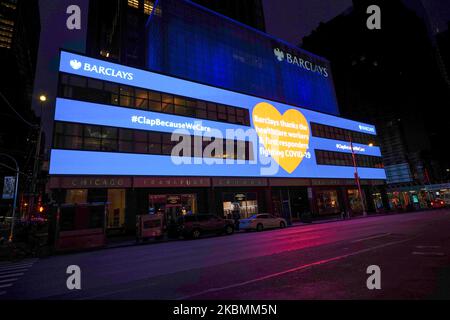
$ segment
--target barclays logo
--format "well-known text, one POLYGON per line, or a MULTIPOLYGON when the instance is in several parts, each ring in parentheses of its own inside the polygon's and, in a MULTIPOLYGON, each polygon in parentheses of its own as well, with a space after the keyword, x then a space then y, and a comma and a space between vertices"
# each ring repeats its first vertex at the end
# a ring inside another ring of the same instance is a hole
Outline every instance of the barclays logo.
POLYGON ((276 57, 278 60, 278 61, 282 62, 284 60, 285 56, 284 52, 282 51, 278 48, 276 48, 275 50, 274 48, 274 53, 276 57))
POLYGON ((119 78, 126 80, 132 81, 134 78, 134 74, 130 72, 121 71, 116 69, 102 66, 95 65, 87 63, 83 63, 79 61, 76 59, 72 59, 69 63, 72 69, 76 70, 80 70, 82 68, 83 71, 88 72, 92 72, 106 76, 110 77, 119 78))
POLYGON ((272 51, 279 62, 285 62, 292 65, 295 65, 300 68, 306 70, 310 72, 317 73, 325 77, 329 77, 329 73, 327 67, 324 67, 307 60, 301 58, 286 52, 285 52, 278 48, 276 48, 272 51))
POLYGON ((70 61, 70 65, 74 70, 78 70, 82 67, 82 63, 79 61, 75 59, 74 59, 70 61))

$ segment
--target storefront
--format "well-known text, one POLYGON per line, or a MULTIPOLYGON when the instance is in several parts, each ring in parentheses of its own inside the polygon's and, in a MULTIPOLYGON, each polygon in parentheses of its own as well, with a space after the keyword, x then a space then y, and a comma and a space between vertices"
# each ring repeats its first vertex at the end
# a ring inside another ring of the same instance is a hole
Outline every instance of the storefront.
POLYGON ((392 187, 387 193, 389 200, 390 209, 394 210, 402 211, 409 210, 407 211, 425 209, 432 207, 431 203, 436 200, 440 200, 445 201, 446 205, 450 205, 450 184, 436 184, 434 185, 420 185, 397 187, 392 187))

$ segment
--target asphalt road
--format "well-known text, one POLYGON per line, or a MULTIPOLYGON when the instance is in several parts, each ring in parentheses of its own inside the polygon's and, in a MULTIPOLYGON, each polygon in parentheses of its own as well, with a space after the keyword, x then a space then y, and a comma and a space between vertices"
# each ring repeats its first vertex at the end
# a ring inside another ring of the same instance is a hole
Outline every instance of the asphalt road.
POLYGON ((269 231, 258 233, 254 232, 189 241, 181 241, 104 250, 59 256, 37 260, 29 260, 16 264, 0 264, 0 299, 216 299, 436 299, 450 299, 450 209, 423 212, 343 221, 269 231), (67 276, 66 271, 69 265, 78 265, 81 269, 81 290, 69 291, 66 285, 67 276), (369 265, 378 265, 381 271, 381 290, 367 290, 366 281, 369 276, 366 272, 369 265))

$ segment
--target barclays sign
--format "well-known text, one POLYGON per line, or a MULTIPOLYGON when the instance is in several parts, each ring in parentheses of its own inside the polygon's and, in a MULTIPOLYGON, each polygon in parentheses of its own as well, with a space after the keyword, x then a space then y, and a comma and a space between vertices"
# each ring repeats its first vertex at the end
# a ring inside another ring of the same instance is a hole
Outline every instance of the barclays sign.
POLYGON ((76 59, 72 59, 69 63, 71 68, 76 71, 81 69, 86 72, 95 73, 109 77, 120 78, 126 80, 132 81, 134 78, 134 74, 130 72, 121 71, 113 68, 92 64, 88 63, 84 63, 76 59))
POLYGON ((279 48, 275 48, 273 52, 276 58, 279 62, 286 63, 296 66, 307 71, 319 74, 327 79, 329 77, 329 73, 327 67, 321 66, 317 64, 305 59, 284 51, 279 48))

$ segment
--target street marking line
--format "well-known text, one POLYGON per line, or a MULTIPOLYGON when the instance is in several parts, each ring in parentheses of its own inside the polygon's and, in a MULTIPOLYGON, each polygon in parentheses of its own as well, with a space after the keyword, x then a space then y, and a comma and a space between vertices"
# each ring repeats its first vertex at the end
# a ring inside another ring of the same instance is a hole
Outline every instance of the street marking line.
POLYGON ((23 273, 15 273, 17 274, 2 275, 0 275, 0 278, 4 278, 11 277, 21 276, 25 274, 23 273))
POLYGON ((19 269, 17 270, 12 270, 6 271, 4 272, 0 271, 0 276, 5 275, 19 273, 23 273, 27 271, 27 269, 23 270, 24 269, 19 269))
POLYGON ((222 287, 214 288, 209 289, 198 293, 178 298, 175 300, 185 300, 190 299, 194 297, 201 296, 209 293, 213 293, 221 291, 235 288, 247 285, 274 278, 295 272, 300 271, 321 265, 333 262, 344 259, 349 257, 379 249, 389 246, 403 243, 415 239, 413 238, 409 238, 403 240, 392 242, 387 243, 373 247, 361 250, 351 253, 331 258, 318 261, 286 270, 250 280, 222 287))
POLYGON ((33 264, 26 264, 22 265, 18 265, 4 266, 0 266, 0 271, 3 270, 15 268, 29 268, 33 266, 33 264))
POLYGON ((17 281, 19 279, 17 278, 9 278, 11 279, 0 280, 0 283, 13 282, 17 281))
POLYGON ((429 249, 427 248, 431 249, 434 249, 441 248, 441 246, 430 246, 420 245, 415 247, 418 249, 429 249))
POLYGON ((8 269, 0 269, 0 274, 9 272, 13 271, 18 272, 26 271, 30 268, 12 268, 8 269))
POLYGON ((33 259, 31 260, 25 260, 18 262, 4 262, 0 263, 0 267, 6 266, 19 265, 28 264, 32 264, 36 262, 37 260, 38 259, 33 259))
POLYGON ((0 289, 5 288, 11 287, 13 285, 11 282, 10 284, 2 285, 0 285, 0 289))
POLYGON ((381 233, 383 234, 379 234, 372 236, 364 238, 351 241, 351 243, 355 243, 362 242, 368 240, 376 239, 385 237, 391 235, 391 233, 381 233))
POLYGON ((439 252, 412 252, 413 255, 431 256, 445 256, 445 253, 439 252))

